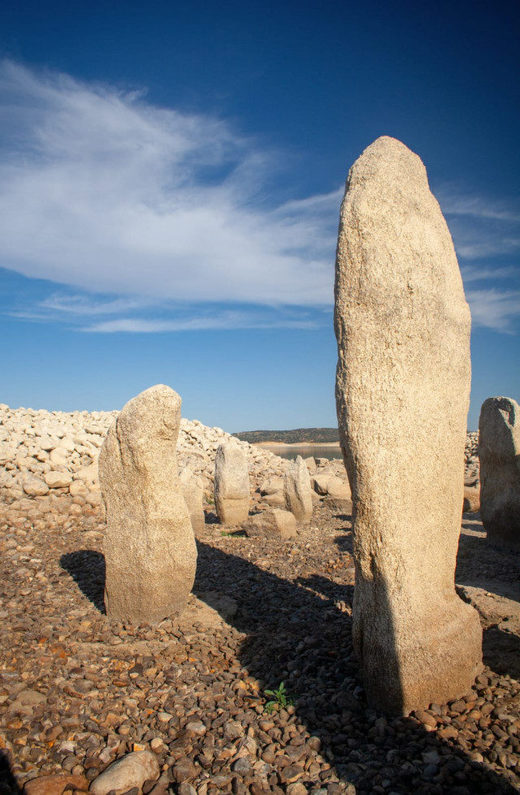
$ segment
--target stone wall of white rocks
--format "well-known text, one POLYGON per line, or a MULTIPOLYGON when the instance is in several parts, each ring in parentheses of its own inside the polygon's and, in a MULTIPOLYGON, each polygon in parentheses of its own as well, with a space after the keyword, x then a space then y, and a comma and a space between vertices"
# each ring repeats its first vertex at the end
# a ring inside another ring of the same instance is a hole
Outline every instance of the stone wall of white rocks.
MULTIPOLYGON (((62 496, 77 497, 94 506, 100 503, 97 463, 99 452, 109 427, 119 412, 62 412, 22 408, 12 409, 5 404, 0 404, 0 501, 9 503, 14 500, 29 499, 41 496, 62 496)), ((271 478, 282 478, 288 462, 265 449, 239 440, 217 427, 208 427, 197 421, 182 418, 178 444, 178 461, 181 469, 187 466, 202 480, 207 498, 212 495, 215 453, 220 444, 231 440, 247 452, 253 492, 271 478)), ((468 433, 466 447, 466 484, 478 484, 478 433, 468 433)), ((318 459, 320 473, 342 478, 346 477, 342 463, 318 459)), ((282 481, 277 479, 278 491, 282 490, 282 481)), ((309 461, 311 476, 315 472, 309 461)))
MULTIPOLYGON (((0 404, 0 499, 7 501, 22 498, 64 494, 83 497, 86 502, 96 505, 100 502, 97 463, 100 449, 108 429, 118 412, 55 412, 22 408, 12 409, 5 404, 0 404)), ((285 472, 286 462, 268 451, 237 439, 219 428, 210 428, 195 420, 182 419, 178 445, 178 458, 180 470, 187 466, 202 480, 207 495, 212 494, 215 452, 221 443, 230 440, 245 450, 248 457, 253 491, 268 473, 275 475, 285 472)))

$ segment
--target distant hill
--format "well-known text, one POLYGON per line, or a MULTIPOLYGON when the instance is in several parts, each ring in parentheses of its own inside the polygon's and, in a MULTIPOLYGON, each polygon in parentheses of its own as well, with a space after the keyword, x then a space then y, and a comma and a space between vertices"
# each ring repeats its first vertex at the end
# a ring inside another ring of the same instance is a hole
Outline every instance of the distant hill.
POLYGON ((241 440, 251 443, 266 442, 278 442, 286 444, 293 443, 322 443, 339 442, 338 428, 302 428, 291 430, 259 430, 235 433, 233 435, 241 440))

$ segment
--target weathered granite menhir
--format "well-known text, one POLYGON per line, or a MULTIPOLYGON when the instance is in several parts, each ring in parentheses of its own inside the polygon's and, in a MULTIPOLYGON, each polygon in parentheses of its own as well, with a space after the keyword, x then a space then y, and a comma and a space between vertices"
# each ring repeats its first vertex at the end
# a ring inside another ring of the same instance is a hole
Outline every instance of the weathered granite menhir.
POLYGON ((286 509, 294 515, 297 521, 304 523, 310 521, 313 512, 312 493, 309 473, 306 464, 301 456, 297 456, 295 460, 288 465, 284 478, 284 493, 286 509))
POLYGON ((479 423, 480 493, 480 511, 483 524, 487 532, 487 539, 492 545, 512 550, 520 550, 520 407, 516 401, 510 398, 501 396, 488 399, 482 404, 479 423))
POLYGON ((470 315, 451 237, 436 199, 429 190, 426 170, 419 157, 397 140, 382 136, 365 150, 350 170, 341 210, 336 261, 335 325, 338 347, 336 398, 341 444, 352 490, 356 576, 353 617, 354 644, 361 662, 367 694, 373 704, 389 712, 405 714, 414 709, 445 702, 466 693, 481 668, 481 629, 477 612, 457 596, 453 582, 461 519, 465 438, 470 382, 470 315))
POLYGON ((205 517, 203 505, 203 486, 201 480, 186 466, 180 473, 180 479, 181 489, 187 505, 193 530, 195 534, 199 533, 204 529, 205 521, 205 517))
POLYGON ((176 448, 181 416, 181 397, 166 385, 156 385, 144 391, 125 405, 109 431, 99 455, 99 475, 102 494, 105 505, 107 525, 104 546, 106 566, 105 606, 108 617, 132 623, 156 623, 183 610, 192 587, 195 575, 197 554, 190 516, 179 482, 176 448))
POLYGON ((216 453, 215 460, 214 492, 216 511, 220 522, 225 525, 237 525, 247 520, 249 512, 250 496, 249 469, 246 454, 237 444, 231 442, 219 445, 216 453))

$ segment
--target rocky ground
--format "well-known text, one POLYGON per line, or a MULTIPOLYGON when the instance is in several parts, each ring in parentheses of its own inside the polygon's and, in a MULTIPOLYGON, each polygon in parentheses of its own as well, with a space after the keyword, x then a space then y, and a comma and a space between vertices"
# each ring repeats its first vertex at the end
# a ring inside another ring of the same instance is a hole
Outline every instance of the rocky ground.
MULTIPOLYGON (((434 705, 407 718, 388 718, 367 707, 351 645, 350 630, 354 574, 350 517, 327 495, 317 498, 312 522, 288 542, 230 534, 219 525, 208 503, 205 528, 198 536, 198 572, 193 595, 183 616, 151 628, 110 623, 103 612, 103 516, 98 500, 70 492, 70 486, 52 487, 43 495, 20 494, 19 475, 5 491, 0 506, 0 713, 1 793, 13 793, 25 786, 28 795, 60 795, 64 787, 107 794, 118 788, 101 774, 116 759, 133 758, 140 771, 125 787, 124 769, 119 769, 121 793, 141 781, 143 793, 194 795, 217 793, 389 793, 491 793, 520 791, 520 560, 488 548, 477 514, 463 516, 457 578, 460 594, 479 609, 484 630, 485 670, 466 697, 446 705, 434 705), (282 681, 290 704, 283 703, 282 681), (43 777, 59 773, 59 782, 43 777), (279 691, 278 699, 265 691, 279 691)), ((468 449, 467 481, 475 465, 473 452, 468 449)), ((282 471, 277 463, 270 477, 282 471)))

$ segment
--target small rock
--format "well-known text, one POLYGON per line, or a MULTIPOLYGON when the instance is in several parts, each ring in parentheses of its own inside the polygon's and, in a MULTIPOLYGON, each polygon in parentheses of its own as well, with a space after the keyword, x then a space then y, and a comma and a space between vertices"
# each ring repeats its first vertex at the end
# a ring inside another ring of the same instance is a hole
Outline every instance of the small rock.
POLYGON ((246 757, 242 757, 235 761, 232 768, 232 770, 242 776, 246 775, 250 772, 251 768, 251 764, 250 760, 246 757))
POLYGON ((111 795, 118 795, 126 792, 134 787, 141 788, 145 781, 155 781, 160 775, 159 765, 156 756, 150 751, 145 750, 128 754, 110 765, 107 769, 91 782, 90 791, 96 795, 108 795, 109 791, 114 791, 111 795))
POLYGON ((192 761, 187 757, 180 758, 172 768, 172 773, 174 781, 178 783, 182 783, 194 778, 197 774, 197 769, 192 761))
POLYGON ((39 478, 34 476, 27 476, 23 481, 22 485, 23 491, 27 494, 31 496, 42 496, 48 493, 49 489, 46 483, 39 478))
POLYGON ((88 790, 89 784, 88 780, 82 775, 48 775, 35 778, 26 783, 23 791, 25 795, 61 795, 66 789, 80 791, 84 792, 88 790))
POLYGON ((44 474, 45 482, 49 488, 60 488, 68 486, 72 483, 72 476, 66 472, 50 471, 44 474))

